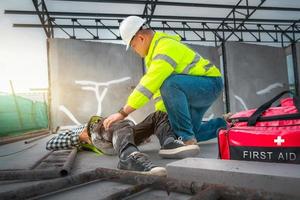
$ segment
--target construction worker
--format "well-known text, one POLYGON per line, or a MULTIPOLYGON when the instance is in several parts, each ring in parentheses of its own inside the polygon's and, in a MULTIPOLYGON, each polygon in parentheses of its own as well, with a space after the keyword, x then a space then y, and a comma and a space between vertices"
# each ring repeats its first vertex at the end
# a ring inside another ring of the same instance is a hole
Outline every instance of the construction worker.
POLYGON ((130 46, 140 57, 144 58, 147 71, 129 97, 125 106, 117 113, 110 115, 104 122, 104 127, 107 128, 116 121, 123 119, 132 112, 142 107, 153 97, 156 109, 168 113, 168 117, 172 128, 177 136, 181 138, 188 145, 193 145, 200 141, 207 140, 216 137, 216 131, 221 127, 225 127, 227 122, 222 118, 216 118, 202 124, 204 114, 217 98, 220 94, 223 86, 220 72, 216 66, 180 41, 181 39, 178 35, 174 36, 166 34, 162 32, 155 32, 151 29, 146 27, 144 19, 136 16, 129 16, 121 22, 119 29, 122 39, 126 45, 127 50, 130 46))
POLYGON ((151 162, 146 154, 140 152, 137 146, 144 142, 151 135, 155 134, 160 142, 161 148, 159 151, 159 155, 164 158, 182 158, 199 154, 198 146, 194 145, 186 145, 181 141, 176 139, 176 137, 170 126, 168 119, 167 114, 163 112, 157 111, 145 117, 147 118, 136 126, 131 120, 121 120, 115 123, 107 130, 104 129, 103 124, 104 119, 99 116, 93 116, 86 125, 80 125, 72 129, 60 131, 58 135, 49 140, 46 145, 46 150, 53 150, 68 149, 76 147, 80 148, 89 149, 94 151, 100 153, 98 150, 107 155, 112 155, 117 154, 119 158, 118 168, 124 170, 129 170, 158 175, 166 175, 166 169, 162 167, 159 167, 151 162))

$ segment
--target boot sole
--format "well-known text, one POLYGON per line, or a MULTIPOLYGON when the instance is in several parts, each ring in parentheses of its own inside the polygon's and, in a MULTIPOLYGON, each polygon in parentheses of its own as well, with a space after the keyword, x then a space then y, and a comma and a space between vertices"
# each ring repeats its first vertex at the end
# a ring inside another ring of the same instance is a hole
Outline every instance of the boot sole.
POLYGON ((138 171, 127 169, 123 169, 119 168, 119 165, 118 168, 120 170, 128 171, 140 174, 147 175, 163 176, 167 176, 167 172, 165 168, 163 167, 156 167, 152 169, 149 171, 138 171))
POLYGON ((188 157, 194 157, 200 153, 200 149, 198 145, 188 145, 186 146, 185 146, 173 149, 161 149, 159 152, 159 156, 161 156, 163 158, 167 158, 180 159, 188 157))
MULTIPOLYGON (((163 167, 156 167, 154 168, 149 171, 144 172, 140 172, 141 173, 141 174, 145 174, 159 176, 167 176, 167 172, 165 168, 163 167)), ((140 173, 138 172, 140 171, 138 171, 136 172, 140 173)))

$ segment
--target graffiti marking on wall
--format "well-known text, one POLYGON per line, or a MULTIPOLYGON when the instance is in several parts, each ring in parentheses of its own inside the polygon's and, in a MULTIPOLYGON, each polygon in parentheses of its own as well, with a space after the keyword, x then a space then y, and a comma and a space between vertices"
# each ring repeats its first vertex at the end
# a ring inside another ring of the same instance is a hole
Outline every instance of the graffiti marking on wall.
POLYGON ((66 114, 75 124, 80 125, 82 124, 74 117, 75 116, 71 113, 72 112, 68 110, 64 105, 60 105, 59 108, 59 110, 66 114))
MULTIPOLYGON (((131 79, 131 77, 126 77, 118 79, 117 79, 105 82, 98 82, 83 80, 75 80, 75 83, 81 85, 81 89, 84 90, 94 91, 96 99, 98 104, 97 109, 96 115, 102 116, 101 115, 102 111, 102 102, 108 90, 108 87, 112 84, 114 84, 126 81, 131 79), (99 91, 100 87, 104 87, 104 88, 101 93, 101 95, 99 91)), ((79 125, 81 124, 74 116, 71 111, 67 109, 64 105, 60 105, 59 108, 59 110, 65 113, 75 124, 79 125)), ((133 121, 135 120, 131 117, 130 119, 133 121)))
POLYGON ((265 88, 256 92, 257 95, 262 95, 268 93, 270 93, 272 89, 274 89, 280 87, 282 88, 284 85, 281 83, 276 83, 272 84, 265 88))
POLYGON ((114 80, 113 80, 106 82, 98 82, 82 80, 77 81, 76 79, 75 83, 81 85, 81 89, 85 90, 89 90, 94 92, 98 103, 97 111, 96 115, 101 115, 102 111, 102 102, 107 92, 108 88, 111 84, 114 84, 126 81, 132 79, 129 77, 126 77, 114 80), (99 90, 100 86, 105 87, 100 95, 99 90))
POLYGON ((240 102, 244 109, 244 110, 248 110, 248 109, 245 103, 242 98, 236 95, 233 96, 240 102))

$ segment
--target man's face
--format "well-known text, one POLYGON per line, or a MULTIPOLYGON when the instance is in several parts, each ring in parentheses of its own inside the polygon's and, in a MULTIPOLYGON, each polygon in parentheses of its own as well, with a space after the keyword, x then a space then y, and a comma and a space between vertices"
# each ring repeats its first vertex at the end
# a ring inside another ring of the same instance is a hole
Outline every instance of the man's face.
POLYGON ((131 48, 138 54, 143 58, 147 55, 148 49, 148 45, 146 37, 144 35, 137 33, 133 38, 130 43, 131 48))

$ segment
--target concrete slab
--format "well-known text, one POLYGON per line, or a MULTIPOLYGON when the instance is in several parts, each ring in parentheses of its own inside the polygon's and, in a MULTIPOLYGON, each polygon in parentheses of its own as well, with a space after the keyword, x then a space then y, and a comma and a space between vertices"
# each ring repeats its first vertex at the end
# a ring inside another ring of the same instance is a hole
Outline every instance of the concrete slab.
MULTIPOLYGON (((9 169, 29 169, 34 163, 48 152, 45 148, 46 143, 52 136, 50 136, 34 142, 35 146, 29 149, 22 151, 18 152, 16 151, 24 149, 31 144, 25 145, 23 140, 22 141, 0 146, 1 155, 8 154, 15 152, 15 154, 9 155, 4 157, 0 157, 0 170, 9 169)), ((79 151, 75 159, 71 172, 71 174, 77 174, 94 169, 100 167, 115 169, 117 168, 118 158, 117 156, 107 156, 103 155, 99 156, 93 152, 85 151, 79 151)), ((155 135, 151 137, 151 142, 140 146, 139 147, 140 150, 148 155, 152 162, 159 166, 165 166, 169 163, 176 161, 176 159, 162 159, 158 154, 160 147, 158 140, 155 135)), ((207 142, 202 142, 198 145, 200 145, 201 152, 198 157, 211 158, 216 158, 218 150, 217 149, 217 145, 215 140, 207 142)), ((22 187, 40 183, 45 181, 0 181, 0 192, 12 190, 22 187)))
POLYGON ((9 170, 24 169, 28 169, 34 165, 36 161, 37 161, 48 153, 49 151, 46 150, 46 142, 54 135, 51 135, 47 137, 36 141, 31 143, 26 144, 25 145, 24 140, 17 142, 0 146, 0 170, 9 170))
POLYGON ((224 184, 231 186, 243 187, 253 189, 260 189, 271 192, 276 192, 293 195, 300 196, 300 165, 288 164, 255 162, 228 160, 209 159, 201 158, 188 158, 167 164, 168 176, 179 179, 184 180, 196 181, 202 183, 224 184))
POLYGON ((170 192, 169 195, 166 191, 158 190, 151 190, 148 192, 143 192, 139 193, 129 198, 132 200, 141 200, 139 199, 148 200, 154 200, 152 199, 159 200, 187 200, 191 198, 191 195, 180 193, 170 192))
MULTIPOLYGON (((216 140, 212 140, 208 142, 203 142, 199 143, 201 152, 198 158, 190 158, 181 160, 169 159, 163 159, 159 157, 158 152, 160 148, 157 138, 153 136, 150 143, 145 144, 139 147, 141 151, 149 155, 152 162, 160 166, 167 166, 169 176, 181 179, 184 177, 189 180, 212 183, 218 183, 243 187, 251 186, 255 188, 288 193, 299 195, 297 189, 300 185, 300 169, 298 165, 266 163, 261 163, 234 161, 225 161, 213 159, 218 157, 218 152, 216 140)), ((45 148, 46 141, 51 138, 45 138, 34 142, 37 144, 32 148, 4 157, 0 159, 1 165, 0 169, 20 169, 27 168, 47 152, 45 148)), ((80 151, 75 159, 71 174, 77 174, 86 171, 92 170, 98 167, 102 167, 116 169, 118 158, 117 156, 98 156, 94 152, 80 151)), ((109 195, 114 192, 109 188, 116 188, 123 189, 128 186, 104 184, 102 188, 102 182, 94 182, 90 184, 79 186, 78 189, 73 188, 67 191, 61 191, 46 197, 50 199, 63 199, 68 196, 74 196, 82 199, 87 195, 92 198, 96 195, 105 194, 109 195), (96 188, 95 193, 89 194, 96 188)), ((182 194, 171 193, 169 197, 164 191, 151 191, 145 193, 137 194, 136 199, 145 198, 152 198, 154 194, 156 199, 187 199, 188 197, 182 194)), ((48 180, 41 181, 0 181, 0 192, 15 190, 14 189, 37 184, 48 180)), ((0 146, 1 154, 8 153, 21 149, 25 147, 21 141, 3 146, 0 146)))
POLYGON ((120 191, 125 189, 129 187, 131 187, 131 185, 124 184, 115 182, 103 181, 96 181, 77 186, 69 189, 56 192, 51 194, 47 194, 47 196, 44 196, 38 197, 46 200, 49 199, 62 200, 69 199, 75 200, 90 199, 102 199, 112 194, 120 191))

